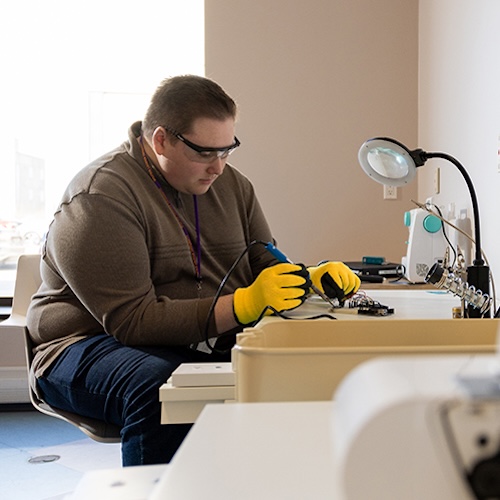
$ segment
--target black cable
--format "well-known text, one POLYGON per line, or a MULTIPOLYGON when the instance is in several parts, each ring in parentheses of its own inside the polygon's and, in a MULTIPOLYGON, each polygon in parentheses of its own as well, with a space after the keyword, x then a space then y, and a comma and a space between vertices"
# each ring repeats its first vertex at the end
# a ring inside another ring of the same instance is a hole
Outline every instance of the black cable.
MULTIPOLYGON (((226 354, 230 350, 219 350, 214 346, 210 344, 208 335, 210 323, 211 318, 214 313, 215 307, 218 300, 226 283, 233 272, 242 259, 255 244, 266 244, 263 242, 255 240, 250 243, 243 251, 238 257, 232 265, 220 283, 212 302, 207 317, 204 330, 204 336, 205 342, 211 353, 226 354)), ((226 334, 221 334, 216 338, 216 342, 220 338, 226 334)))
MULTIPOLYGON (((259 244, 266 246, 267 242, 256 240, 250 243, 237 258, 228 271, 222 280, 216 292, 209 310, 206 321, 204 331, 204 341, 211 353, 226 354, 232 349, 227 349, 221 350, 216 348, 214 343, 213 347, 210 343, 208 334, 211 318, 214 313, 215 307, 224 287, 234 270, 246 254, 254 245, 259 244)), ((292 318, 284 315, 271 306, 268 305, 254 322, 244 327, 254 327, 265 316, 266 312, 270 310, 278 316, 284 319, 308 319, 308 320, 321 318, 336 319, 335 317, 328 314, 321 314, 313 317, 299 318, 292 318)), ((216 337, 215 343, 216 343, 218 339, 234 334, 232 333, 223 333, 216 337)))
POLYGON ((262 312, 258 318, 254 322, 246 327, 252 327, 259 323, 263 318, 266 314, 266 312, 270 310, 277 316, 285 320, 313 320, 323 318, 331 319, 336 320, 337 318, 329 314, 321 314, 313 316, 307 317, 296 318, 287 316, 273 307, 268 305, 262 312))
POLYGON ((406 270, 404 265, 402 264, 401 264, 397 266, 396 269, 397 278, 393 280, 388 280, 390 284, 391 283, 396 283, 402 279, 405 278, 405 274, 406 270))
MULTIPOLYGON (((442 229, 443 234, 448 244, 452 251, 454 256, 453 258, 453 262, 450 267, 453 268, 456 262, 457 258, 457 252, 450 241, 445 229, 445 224, 441 223, 442 229)), ((442 220, 444 220, 442 213, 440 209, 437 205, 433 204, 432 205, 437 211, 442 220)))

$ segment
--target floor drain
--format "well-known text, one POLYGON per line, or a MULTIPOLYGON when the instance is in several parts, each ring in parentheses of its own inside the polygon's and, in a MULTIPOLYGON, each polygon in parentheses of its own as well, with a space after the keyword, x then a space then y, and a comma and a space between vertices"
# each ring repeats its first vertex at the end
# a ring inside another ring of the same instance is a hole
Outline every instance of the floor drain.
POLYGON ((40 455, 42 456, 31 457, 33 458, 29 459, 29 463, 36 464, 53 462, 59 460, 61 456, 57 455, 40 455))

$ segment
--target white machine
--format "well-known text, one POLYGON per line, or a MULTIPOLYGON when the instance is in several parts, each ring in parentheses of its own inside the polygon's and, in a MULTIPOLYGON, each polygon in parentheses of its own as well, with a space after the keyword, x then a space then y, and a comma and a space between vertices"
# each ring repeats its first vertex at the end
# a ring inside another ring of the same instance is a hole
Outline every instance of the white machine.
POLYGON ((421 208, 417 208, 404 213, 404 223, 409 229, 409 238, 407 244, 407 255, 401 259, 405 270, 405 276, 410 282, 417 283, 424 283, 427 273, 434 263, 443 260, 446 250, 447 244, 443 231, 443 223, 438 217, 421 208))
POLYGON ((372 500, 402 499, 409 500, 491 500, 500 498, 500 361, 497 355, 437 355, 425 357, 378 358, 358 366, 342 382, 335 394, 334 449, 346 500, 357 500, 365 498, 372 500))

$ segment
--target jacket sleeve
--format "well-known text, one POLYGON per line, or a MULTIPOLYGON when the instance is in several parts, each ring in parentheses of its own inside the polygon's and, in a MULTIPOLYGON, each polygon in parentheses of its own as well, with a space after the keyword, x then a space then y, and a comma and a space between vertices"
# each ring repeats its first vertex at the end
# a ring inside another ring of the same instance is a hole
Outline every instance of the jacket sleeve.
POLYGON ((137 212, 130 209, 127 205, 107 196, 80 194, 64 205, 56 215, 56 223, 49 229, 42 267, 43 286, 37 328, 40 341, 45 342, 69 335, 87 334, 103 330, 126 345, 186 345, 202 340, 204 325, 211 299, 174 299, 157 294, 151 279, 149 251, 145 241, 144 224, 137 212))

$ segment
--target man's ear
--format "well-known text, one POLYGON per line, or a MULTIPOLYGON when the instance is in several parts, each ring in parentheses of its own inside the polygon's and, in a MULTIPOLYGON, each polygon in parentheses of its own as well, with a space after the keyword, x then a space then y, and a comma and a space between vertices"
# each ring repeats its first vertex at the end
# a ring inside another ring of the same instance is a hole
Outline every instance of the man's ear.
POLYGON ((166 131, 163 127, 157 127, 154 131, 152 137, 152 147, 156 154, 162 155, 168 145, 168 139, 166 131))

